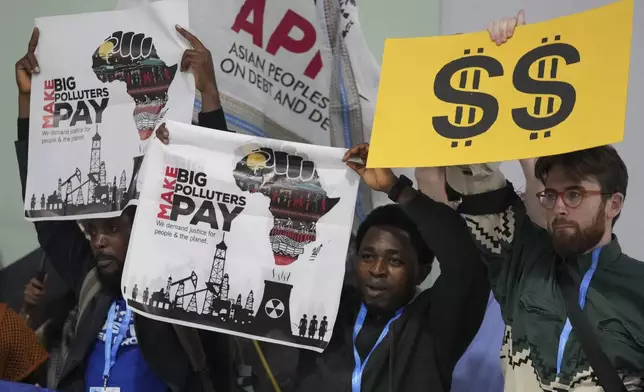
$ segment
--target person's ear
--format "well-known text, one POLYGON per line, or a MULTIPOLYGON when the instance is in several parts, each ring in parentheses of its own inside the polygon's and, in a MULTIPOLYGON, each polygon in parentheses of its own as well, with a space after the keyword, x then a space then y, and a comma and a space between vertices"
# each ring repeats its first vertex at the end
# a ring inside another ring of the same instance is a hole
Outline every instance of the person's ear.
POLYGON ((606 217, 611 220, 620 214, 623 208, 624 200, 624 195, 621 193, 615 193, 606 201, 605 211, 606 217))

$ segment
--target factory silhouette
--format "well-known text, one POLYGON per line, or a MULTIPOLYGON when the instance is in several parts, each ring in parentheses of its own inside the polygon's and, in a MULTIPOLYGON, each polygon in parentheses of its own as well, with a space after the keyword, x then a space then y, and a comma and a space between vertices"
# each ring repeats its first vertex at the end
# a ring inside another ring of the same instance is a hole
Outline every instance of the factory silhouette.
POLYGON ((116 211, 123 209, 129 200, 126 172, 122 170, 118 183, 115 175, 111 182, 108 178, 105 161, 101 160, 101 138, 97 124, 95 133, 92 138, 91 143, 89 169, 84 176, 82 171, 79 167, 68 177, 59 178, 51 193, 38 195, 34 193, 30 196, 30 209, 24 214, 31 218, 97 213, 116 211))
MULTIPOLYGON (((176 280, 168 278, 166 287, 153 292, 147 287, 142 287, 137 284, 127 293, 132 295, 127 300, 129 306, 149 314, 198 324, 207 327, 214 327, 257 336, 261 336, 282 341, 323 348, 327 346, 330 333, 324 341, 325 330, 316 336, 309 334, 293 333, 290 312, 290 301, 292 286, 287 283, 287 274, 275 274, 275 280, 264 280, 263 296, 256 314, 254 310, 255 296, 252 290, 246 293, 244 299, 239 292, 236 297, 231 289, 231 278, 226 272, 225 266, 228 247, 223 239, 217 244, 209 276, 204 287, 199 288, 197 275, 193 270, 188 277, 176 280), (206 294, 200 304, 197 295, 201 293, 206 294)), ((302 321, 294 326, 301 329, 302 321)), ((316 321, 315 331, 319 330, 318 326, 316 321)))

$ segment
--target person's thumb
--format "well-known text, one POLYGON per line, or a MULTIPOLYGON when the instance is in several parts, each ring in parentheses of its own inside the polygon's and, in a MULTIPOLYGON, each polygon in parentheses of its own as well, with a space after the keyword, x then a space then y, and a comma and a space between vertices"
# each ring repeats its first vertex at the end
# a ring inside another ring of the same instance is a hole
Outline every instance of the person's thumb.
POLYGON ((517 26, 521 26, 526 24, 525 17, 525 12, 524 10, 520 10, 517 15, 517 26))

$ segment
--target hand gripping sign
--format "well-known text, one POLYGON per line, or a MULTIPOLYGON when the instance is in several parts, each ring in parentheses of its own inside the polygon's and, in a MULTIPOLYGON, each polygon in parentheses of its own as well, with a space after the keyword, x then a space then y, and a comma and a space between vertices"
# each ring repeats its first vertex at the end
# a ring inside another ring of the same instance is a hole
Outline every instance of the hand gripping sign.
POLYGON ((624 0, 613 4, 579 14, 517 28, 513 37, 499 47, 490 40, 487 32, 429 38, 395 39, 387 41, 368 167, 417 167, 440 166, 501 161, 556 154, 617 142, 623 139, 632 28, 633 0, 624 0), (595 26, 611 26, 602 31, 595 26))

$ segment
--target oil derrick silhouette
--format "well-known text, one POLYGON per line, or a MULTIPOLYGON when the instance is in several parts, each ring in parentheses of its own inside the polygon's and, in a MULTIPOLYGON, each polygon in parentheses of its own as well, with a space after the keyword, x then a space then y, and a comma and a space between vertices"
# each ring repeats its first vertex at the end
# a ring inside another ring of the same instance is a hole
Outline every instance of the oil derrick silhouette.
MULTIPOLYGON (((185 290, 185 282, 189 281, 193 284, 193 289, 196 290, 197 284, 197 276, 193 270, 191 275, 185 278, 175 281, 170 284, 170 287, 178 286, 175 294, 175 298, 173 302, 175 308, 178 307, 183 309, 183 301, 185 290)), ((171 277, 169 279, 171 282, 171 277)))
POLYGON ((107 202, 109 198, 109 191, 108 186, 106 183, 106 169, 105 162, 101 160, 101 144, 102 138, 98 132, 98 124, 96 127, 96 132, 92 139, 91 158, 90 158, 89 187, 88 204, 95 203, 107 202))
POLYGON ((119 189, 123 190, 123 192, 126 188, 126 174, 124 169, 120 177, 119 185, 119 189))
POLYGON ((77 193, 76 204, 85 204, 84 199, 82 195, 82 184, 75 188, 72 187, 72 180, 76 179, 80 184, 82 180, 82 175, 80 169, 76 168, 75 172, 68 178, 62 183, 59 177, 58 184, 58 195, 62 204, 66 206, 68 204, 74 203, 73 197, 75 192, 77 193), (62 187, 65 186, 65 196, 63 200, 62 196, 62 187), (77 195, 80 194, 80 197, 77 195))
POLYGON ((98 133, 98 126, 95 134, 92 138, 91 154, 90 159, 90 170, 88 174, 90 178, 89 187, 88 203, 96 203, 96 191, 97 183, 100 184, 100 174, 101 152, 101 137, 98 133))
POLYGON ((224 274, 223 282, 222 285, 222 289, 221 293, 220 298, 223 301, 228 301, 229 291, 229 276, 228 274, 224 274))
POLYGON ((245 310, 251 311, 251 312, 253 311, 254 301, 254 295, 252 290, 251 290, 248 296, 246 301, 245 310))
POLYGON ((116 175, 114 178, 114 186, 113 193, 114 195, 113 200, 116 204, 115 207, 120 210, 121 206, 121 203, 125 198, 127 190, 127 185, 126 174, 125 170, 123 170, 120 177, 118 189, 116 187, 116 175))
POLYGON ((227 250, 228 248, 225 242, 225 235, 224 235, 221 242, 217 244, 215 253, 212 264, 209 278, 205 285, 207 289, 202 311, 202 314, 213 315, 214 312, 219 313, 220 311, 229 307, 227 302, 228 290, 228 281, 224 282, 224 272, 227 250), (225 300, 222 291, 222 289, 226 291, 225 300))
POLYGON ((250 330, 257 335, 284 340, 290 340, 292 337, 292 332, 290 314, 290 297, 293 286, 284 282, 265 280, 264 292, 262 300, 250 330))
MULTIPOLYGON (((66 180, 58 179, 56 190, 51 194, 47 196, 45 205, 40 210, 56 211, 65 215, 80 212, 102 212, 112 210, 116 210, 116 206, 122 207, 123 197, 127 191, 123 185, 117 191, 115 187, 116 181, 110 183, 107 178, 107 169, 105 161, 101 161, 102 137, 97 124, 95 133, 91 139, 91 143, 89 169, 86 173, 86 178, 78 167, 66 180), (82 189, 87 186, 86 190, 82 189)), ((126 183, 125 170, 121 176, 122 184, 126 183)))
POLYGON ((80 205, 84 204, 84 198, 82 190, 82 188, 79 188, 77 193, 77 197, 75 203, 77 204, 75 205, 80 205))
POLYGON ((169 277, 167 283, 165 292, 164 296, 167 301, 170 302, 170 292, 172 285, 172 279, 173 278, 169 277))

